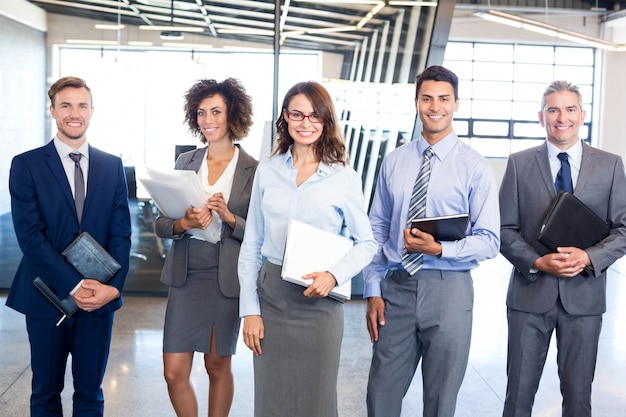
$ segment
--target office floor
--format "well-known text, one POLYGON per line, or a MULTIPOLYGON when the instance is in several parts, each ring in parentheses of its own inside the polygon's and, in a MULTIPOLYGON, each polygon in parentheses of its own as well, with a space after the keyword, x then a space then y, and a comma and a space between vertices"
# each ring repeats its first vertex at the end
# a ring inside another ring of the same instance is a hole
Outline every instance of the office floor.
MULTIPOLYGON (((106 417, 149 417, 174 416, 162 376, 161 345, 163 315, 166 301, 165 297, 128 295, 125 299, 125 305, 116 315, 110 359, 104 383, 106 417)), ((474 273, 475 299, 473 336, 469 365, 458 400, 456 417, 495 417, 500 415, 506 386, 505 368, 506 350, 506 322, 504 301, 510 266, 499 257, 482 265, 474 273)), ((626 306, 619 300, 626 300, 626 262, 621 260, 610 269, 608 286, 609 306, 604 318, 593 396, 594 417, 617 417, 626 415, 626 333, 626 306)), ((0 404, 0 417, 28 417, 30 374, 27 336, 23 316, 3 306, 7 295, 0 293, 0 404)), ((346 322, 338 387, 340 417, 365 417, 365 393, 371 348, 364 320, 366 305, 363 301, 351 301, 345 305, 346 322)), ((236 390, 231 417, 252 417, 253 391, 252 356, 240 338, 238 352, 232 359, 236 390)), ((537 397, 534 417, 560 417, 560 398, 553 345, 550 351, 537 397)), ((192 379, 198 394, 201 415, 206 415, 208 383, 200 357, 196 355, 192 379)), ((404 401, 403 416, 421 416, 421 378, 418 372, 404 401)), ((71 379, 68 373, 63 400, 66 416, 71 416, 71 379)))

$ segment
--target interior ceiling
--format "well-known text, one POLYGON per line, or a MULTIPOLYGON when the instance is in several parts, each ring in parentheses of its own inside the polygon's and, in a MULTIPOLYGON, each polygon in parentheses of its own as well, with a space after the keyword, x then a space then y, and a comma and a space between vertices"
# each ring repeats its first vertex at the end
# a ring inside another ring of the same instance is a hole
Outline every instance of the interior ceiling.
MULTIPOLYGON (((337 52, 352 52, 355 47, 388 24, 392 27, 401 10, 408 13, 415 7, 426 9, 434 6, 439 1, 454 1, 458 9, 494 7, 494 8, 516 12, 523 10, 583 10, 609 13, 625 8, 626 2, 598 0, 419 0, 400 1, 388 0, 382 1, 334 0, 281 0, 280 30, 281 36, 281 47, 337 52)), ((67 0, 28 0, 50 13, 91 19, 96 21, 114 24, 119 22, 125 25, 179 26, 201 28, 203 36, 238 40, 270 45, 274 43, 275 0, 67 0)), ((431 14, 423 12, 422 19, 431 14)), ((419 23, 422 28, 426 21, 419 23)))
MULTIPOLYGON (((275 0, 173 0, 74 0, 28 0, 50 13, 86 18, 109 23, 120 22, 125 25, 189 26, 204 28, 202 35, 268 44, 274 43, 275 0)), ((388 21, 394 21, 400 9, 411 9, 415 7, 433 7, 437 0, 423 1, 323 1, 281 0, 281 46, 327 51, 353 50, 356 44, 384 25, 388 21), (368 18, 368 12, 375 14, 368 18), (384 7, 377 10, 379 4, 384 7)))

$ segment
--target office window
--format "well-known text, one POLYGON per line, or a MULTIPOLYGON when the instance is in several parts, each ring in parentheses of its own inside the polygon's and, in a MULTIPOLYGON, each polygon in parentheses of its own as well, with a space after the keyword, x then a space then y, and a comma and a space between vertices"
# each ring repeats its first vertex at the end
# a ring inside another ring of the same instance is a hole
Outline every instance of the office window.
POLYGON ((506 157, 511 153, 539 144, 545 139, 545 131, 538 122, 541 98, 546 87, 554 80, 566 80, 578 85, 583 96, 583 108, 587 113, 584 126, 580 130, 580 137, 591 144, 595 140, 591 137, 593 86, 595 63, 595 53, 594 48, 464 42, 448 42, 443 65, 456 73, 459 78, 460 110, 456 113, 455 130, 458 136, 487 157, 506 157))
MULTIPOLYGON (((240 143, 254 157, 259 157, 266 124, 272 122, 273 102, 273 56, 272 52, 163 50, 120 50, 67 47, 63 46, 58 48, 55 65, 58 70, 58 76, 75 75, 85 79, 92 90, 95 110, 88 134, 90 144, 122 157, 126 165, 132 165, 140 170, 144 167, 173 168, 176 146, 193 145, 203 146, 198 139, 190 135, 184 122, 183 96, 196 80, 208 78, 220 81, 229 77, 239 79, 252 99, 254 123, 247 138, 240 143)), ((280 101, 291 85, 303 80, 321 79, 321 54, 317 52, 290 52, 282 52, 280 58, 281 74, 278 89, 280 101)))

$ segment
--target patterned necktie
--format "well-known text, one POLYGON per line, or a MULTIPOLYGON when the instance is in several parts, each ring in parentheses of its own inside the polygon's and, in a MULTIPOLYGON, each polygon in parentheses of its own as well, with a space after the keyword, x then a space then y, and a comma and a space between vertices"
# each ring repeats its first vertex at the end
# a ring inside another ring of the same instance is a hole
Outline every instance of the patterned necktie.
POLYGON ((561 162, 561 167, 556 176, 555 181, 555 188, 557 193, 564 191, 571 193, 573 193, 573 189, 571 173, 571 168, 568 159, 568 154, 564 152, 558 154, 558 157, 561 162))
POLYGON ((82 218, 85 196, 84 179, 82 170, 80 164, 80 160, 83 154, 77 153, 70 153, 69 156, 74 162, 75 166, 74 173, 74 180, 75 186, 74 191, 75 191, 74 195, 76 210, 78 218, 79 223, 81 222, 82 218))
MULTIPOLYGON (((412 219, 424 217, 426 205, 426 198, 431 168, 431 157, 435 154, 429 146, 424 152, 424 159, 419 173, 414 185, 409 206, 407 225, 410 229, 412 219)), ((423 253, 414 252, 410 253, 404 250, 402 260, 402 264, 406 271, 411 275, 418 271, 422 266, 423 253)))

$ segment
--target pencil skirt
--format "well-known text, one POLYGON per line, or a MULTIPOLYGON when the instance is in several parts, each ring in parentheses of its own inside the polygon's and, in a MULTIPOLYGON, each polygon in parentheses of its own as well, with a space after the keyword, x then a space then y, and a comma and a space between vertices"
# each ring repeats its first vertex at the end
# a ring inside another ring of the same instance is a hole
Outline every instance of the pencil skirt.
POLYGON ((219 261, 219 244, 214 244, 198 239, 190 239, 188 245, 187 276, 185 284, 181 287, 170 287, 166 309, 163 339, 163 352, 171 353, 184 352, 195 352, 210 353, 211 330, 215 328, 217 354, 221 356, 229 356, 235 354, 240 324, 238 303, 240 299, 225 297, 219 287, 218 275, 219 261))
POLYGON ((254 357, 255 395, 255 417, 283 417, 287 416, 310 417, 334 417, 338 416, 337 405, 337 381, 344 324, 343 304, 330 298, 308 298, 303 295, 305 287, 284 281, 280 276, 281 267, 266 261, 260 271, 257 284, 263 321, 266 335, 261 342, 262 355, 254 357))

